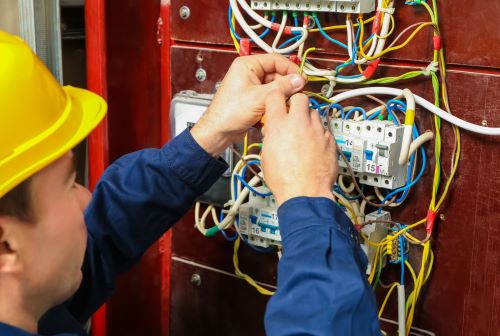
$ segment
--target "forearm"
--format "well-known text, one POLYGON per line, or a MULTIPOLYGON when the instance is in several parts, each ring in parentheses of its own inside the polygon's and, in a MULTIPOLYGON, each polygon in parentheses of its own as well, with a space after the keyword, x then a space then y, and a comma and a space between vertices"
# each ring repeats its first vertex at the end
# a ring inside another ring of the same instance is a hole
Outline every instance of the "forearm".
POLYGON ((196 197, 206 191, 219 177, 228 166, 224 163, 214 159, 197 144, 188 130, 171 141, 161 149, 147 149, 126 155, 115 162, 105 172, 95 189, 92 201, 85 213, 85 218, 89 234, 82 286, 73 301, 75 316, 89 317, 112 292, 116 274, 125 271, 135 264, 150 245, 183 216, 192 205, 196 197))
POLYGON ((278 214, 283 242, 283 254, 278 266, 278 290, 268 304, 266 315, 266 331, 268 335, 380 335, 374 295, 365 278, 366 258, 356 242, 357 234, 349 220, 336 204, 325 198, 314 198, 298 197, 285 202, 280 208, 278 214))

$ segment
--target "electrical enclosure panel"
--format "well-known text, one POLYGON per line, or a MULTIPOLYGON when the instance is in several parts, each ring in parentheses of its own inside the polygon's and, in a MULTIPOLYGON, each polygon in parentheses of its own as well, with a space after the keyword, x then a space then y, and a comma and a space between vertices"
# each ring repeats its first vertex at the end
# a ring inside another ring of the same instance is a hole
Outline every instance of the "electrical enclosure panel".
MULTIPOLYGON (((389 189, 395 189, 404 186, 406 183, 408 168, 406 165, 399 165, 398 161, 402 144, 403 126, 398 126, 388 121, 375 120, 371 121, 358 121, 352 120, 332 119, 330 123, 330 127, 340 148, 348 161, 356 176, 358 176, 360 183, 377 187, 389 189)), ((349 175, 346 164, 339 154, 339 159, 340 173, 344 175, 349 175)))
MULTIPOLYGON (((388 232, 388 224, 382 223, 375 223, 369 224, 363 226, 360 232, 367 236, 369 240, 375 243, 379 242, 387 236, 388 232)), ((377 247, 370 245, 363 241, 361 244, 361 247, 367 256, 368 262, 366 273, 370 275, 377 250, 377 247)), ((378 210, 365 216, 365 222, 377 220, 384 220, 386 221, 391 220, 391 216, 389 212, 385 211, 378 212, 378 210)), ((385 267, 386 261, 385 256, 384 257, 383 264, 385 267)))
MULTIPOLYGON (((278 206, 274 197, 275 196, 262 197, 250 191, 249 199, 247 203, 242 204, 239 208, 239 229, 242 234, 247 236, 248 242, 254 245, 266 248, 270 246, 281 246, 281 238, 278 221, 277 212, 278 206)), ((256 187, 255 190, 263 194, 269 193, 269 189, 265 187, 256 187)))
POLYGON ((299 11, 322 12, 345 13, 369 13, 375 11, 375 0, 275 0, 271 1, 265 0, 251 0, 251 8, 255 10, 282 10, 299 11))
MULTIPOLYGON (((170 130, 172 138, 182 133, 185 129, 193 126, 200 118, 207 109, 213 98, 213 94, 199 94, 194 91, 182 91, 175 95, 171 102, 170 115, 170 130)), ((233 165, 233 155, 230 148, 227 148, 221 157, 229 164, 229 168, 224 172, 222 176, 206 193, 201 196, 198 200, 204 203, 212 204, 218 206, 223 206, 226 201, 230 198, 230 178, 233 165)))

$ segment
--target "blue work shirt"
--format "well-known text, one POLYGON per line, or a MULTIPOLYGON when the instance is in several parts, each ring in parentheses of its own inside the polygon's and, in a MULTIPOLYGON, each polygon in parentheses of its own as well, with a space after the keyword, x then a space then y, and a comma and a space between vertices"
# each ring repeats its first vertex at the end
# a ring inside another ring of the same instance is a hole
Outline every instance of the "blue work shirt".
MULTIPOLYGON (((93 198, 85 213, 85 218, 88 229, 88 242, 83 268, 83 279, 80 288, 67 302, 52 309, 39 320, 39 333, 43 335, 73 336, 86 334, 82 327, 92 315, 114 292, 116 275, 128 270, 139 261, 144 252, 190 209, 197 197, 207 190, 228 167, 223 161, 214 159, 196 143, 189 131, 185 131, 160 149, 147 149, 126 155, 115 162, 105 171, 93 194, 93 198)), ((298 197, 285 202, 279 209, 278 213, 283 244, 283 254, 278 267, 278 289, 267 306, 265 324, 267 335, 380 335, 374 296, 365 276, 366 258, 356 241, 357 235, 348 219, 333 201, 323 198, 298 197)), ((17 328, 0 323, 0 335, 33 335, 17 328)))

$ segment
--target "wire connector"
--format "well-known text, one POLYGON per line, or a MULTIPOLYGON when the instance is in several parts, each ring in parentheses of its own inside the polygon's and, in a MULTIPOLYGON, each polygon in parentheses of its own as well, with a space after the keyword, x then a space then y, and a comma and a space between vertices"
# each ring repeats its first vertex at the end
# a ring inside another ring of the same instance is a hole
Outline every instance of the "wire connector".
POLYGON ((427 213, 426 220, 427 220, 426 227, 426 231, 427 235, 430 235, 432 233, 435 221, 437 214, 438 213, 434 211, 429 209, 427 213))
POLYGON ((240 41, 240 48, 239 55, 242 56, 247 56, 251 54, 251 44, 250 39, 246 38, 242 38, 240 41))

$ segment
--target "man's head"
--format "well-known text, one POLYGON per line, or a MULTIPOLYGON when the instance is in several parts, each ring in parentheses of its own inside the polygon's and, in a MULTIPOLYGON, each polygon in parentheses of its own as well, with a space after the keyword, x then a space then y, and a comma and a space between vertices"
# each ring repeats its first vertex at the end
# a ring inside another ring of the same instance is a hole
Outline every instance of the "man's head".
POLYGON ((81 281, 81 270, 86 243, 86 229, 82 213, 90 200, 90 191, 75 182, 76 174, 73 161, 73 153, 70 151, 38 172, 0 199, 0 285, 9 286, 12 291, 18 291, 24 302, 37 311, 44 311, 53 306, 62 302, 75 292, 81 281))
POLYGON ((72 148, 82 141, 103 118, 107 107, 103 99, 88 91, 67 86, 63 88, 23 41, 16 37, 0 31, 0 120, 0 321, 16 325, 12 319, 23 314, 38 318, 49 308, 67 299, 78 287, 81 280, 81 267, 86 244, 86 230, 83 218, 83 211, 90 199, 89 191, 75 183, 75 173, 72 148))

